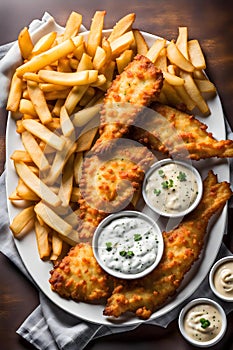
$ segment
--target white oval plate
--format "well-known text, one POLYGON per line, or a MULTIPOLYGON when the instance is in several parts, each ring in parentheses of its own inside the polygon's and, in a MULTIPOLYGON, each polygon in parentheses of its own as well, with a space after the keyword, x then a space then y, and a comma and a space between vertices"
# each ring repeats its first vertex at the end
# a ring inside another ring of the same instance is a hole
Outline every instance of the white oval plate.
MULTIPOLYGON (((51 263, 40 260, 37 248, 35 235, 31 232, 21 240, 15 240, 16 246, 26 268, 38 286, 45 295, 58 306, 69 313, 82 319, 90 322, 112 326, 127 326, 139 324, 143 322, 130 314, 116 320, 103 316, 103 305, 92 305, 81 302, 76 302, 62 298, 57 294, 51 291, 49 282, 48 281, 50 276, 49 272, 52 268, 51 263)), ((186 275, 177 294, 167 302, 165 306, 153 313, 151 317, 147 322, 151 321, 166 314, 181 303, 195 291, 207 274, 216 256, 222 241, 226 220, 227 210, 226 205, 221 214, 212 225, 205 246, 203 254, 186 275)), ((11 113, 9 113, 7 126, 6 139, 6 166, 7 174, 6 187, 8 196, 15 189, 18 179, 12 162, 9 158, 15 149, 23 149, 19 134, 16 133, 15 121, 11 117, 11 113)), ((218 95, 208 103, 212 114, 205 118, 197 117, 202 121, 208 125, 208 131, 211 131, 216 139, 225 139, 225 126, 223 113, 221 103, 218 95)), ((224 180, 229 181, 229 166, 227 160, 220 160, 212 159, 193 163, 200 172, 202 177, 205 177, 210 168, 217 174, 220 181, 224 180)), ((12 221, 18 211, 8 199, 8 208, 10 221, 12 221)), ((158 37, 148 33, 142 32, 149 46, 155 41, 158 37)), ((110 31, 105 29, 104 33, 108 35, 110 31)), ((147 213, 147 208, 143 208, 143 212, 147 213)), ((87 32, 82 35, 88 36, 87 32)), ((165 229, 170 229, 167 225, 165 229)), ((60 30, 60 27, 54 29, 60 30)))

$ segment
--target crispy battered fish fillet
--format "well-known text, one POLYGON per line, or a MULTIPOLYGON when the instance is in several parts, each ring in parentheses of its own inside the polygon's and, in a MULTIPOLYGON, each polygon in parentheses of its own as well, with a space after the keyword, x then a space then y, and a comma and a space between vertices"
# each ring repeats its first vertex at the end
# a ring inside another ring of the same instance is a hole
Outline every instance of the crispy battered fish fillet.
POLYGON ((67 298, 71 298, 78 301, 91 302, 99 301, 107 297, 111 294, 113 284, 113 280, 100 268, 94 257, 90 244, 86 243, 80 243, 73 247, 72 247, 67 256, 63 258, 63 260, 55 265, 54 269, 50 272, 51 276, 49 281, 51 285, 51 289, 56 292, 61 296, 67 298))
POLYGON ((111 151, 102 153, 100 158, 96 153, 91 151, 84 159, 82 174, 79 184, 82 197, 79 201, 80 208, 78 232, 81 239, 91 239, 96 228, 103 218, 109 214, 126 208, 130 203, 133 197, 135 191, 137 191, 143 180, 145 171, 147 170, 154 160, 153 154, 145 147, 141 145, 135 144, 135 141, 121 139, 123 140, 116 139, 112 144, 111 151))
POLYGON ((147 58, 141 55, 137 55, 134 59, 125 69, 113 82, 106 95, 101 113, 99 133, 100 131, 100 136, 95 145, 93 150, 98 149, 105 148, 104 141, 122 137, 128 130, 130 124, 132 124, 142 106, 147 106, 159 96, 163 81, 163 76, 161 71, 147 58))
POLYGON ((185 274, 191 267, 194 262, 198 257, 203 247, 203 242, 209 220, 218 210, 222 209, 226 202, 232 194, 229 184, 225 182, 217 183, 217 177, 210 171, 204 182, 204 192, 203 197, 198 207, 189 215, 184 219, 178 227, 168 232, 163 233, 165 249, 161 262, 155 270, 144 278, 131 281, 121 281, 115 288, 111 297, 107 300, 107 305, 104 310, 104 315, 118 317, 128 311, 135 313, 139 318, 148 319, 154 311, 164 303, 168 297, 174 294, 182 281, 185 274))
POLYGON ((140 128, 133 131, 133 138, 155 150, 156 150, 174 157, 175 156, 197 160, 213 157, 225 158, 226 157, 233 157, 233 140, 225 140, 217 141, 211 133, 207 132, 207 126, 192 116, 176 109, 168 106, 155 103, 151 105, 151 110, 146 110, 144 116, 136 124, 140 128))

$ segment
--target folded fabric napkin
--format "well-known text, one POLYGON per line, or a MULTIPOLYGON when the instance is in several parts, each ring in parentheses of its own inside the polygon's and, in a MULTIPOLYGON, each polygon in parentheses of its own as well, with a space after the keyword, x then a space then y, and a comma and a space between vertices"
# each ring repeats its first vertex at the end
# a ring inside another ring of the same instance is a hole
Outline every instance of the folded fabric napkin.
MULTIPOLYGON (((24 322, 16 332, 24 338, 38 349, 43 350, 55 350, 60 349, 67 350, 84 349, 87 344, 93 339, 104 336, 132 330, 141 324, 124 327, 113 327, 86 322, 65 312, 48 299, 40 290, 39 292, 40 304, 24 322)), ((34 283, 28 273, 18 253, 11 233, 9 229, 9 220, 7 210, 7 203, 5 185, 5 172, 0 178, 0 251, 8 257, 18 268, 23 273, 34 283)), ((0 100, 1 117, 7 117, 5 109, 9 86, 11 77, 15 67, 20 63, 21 59, 17 44, 12 43, 0 47, 0 84, 2 90, 0 100)), ((61 29, 49 14, 45 13, 42 20, 34 20, 29 27, 35 38, 44 34, 49 31, 61 29)), ((154 320, 146 322, 149 324, 165 327, 172 321, 176 319, 183 305, 180 305, 166 314, 154 320)), ((191 295, 185 303, 197 297, 207 297, 216 300, 208 285, 208 279, 207 276, 196 292, 191 295)), ((227 255, 232 255, 230 251, 222 244, 216 260, 227 255)), ((233 303, 228 303, 220 302, 227 313, 233 310, 233 303)), ((86 30, 83 26, 82 30, 86 30)))

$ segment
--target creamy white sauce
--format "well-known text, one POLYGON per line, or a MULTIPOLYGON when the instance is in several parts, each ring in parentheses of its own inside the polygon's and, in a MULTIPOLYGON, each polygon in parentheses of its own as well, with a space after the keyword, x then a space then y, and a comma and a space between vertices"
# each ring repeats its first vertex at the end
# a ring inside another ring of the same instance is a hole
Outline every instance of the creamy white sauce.
POLYGON ((214 275, 214 285, 217 291, 224 296, 229 298, 229 297, 233 299, 233 261, 229 261, 224 263, 218 267, 214 275))
POLYGON ((105 265, 110 269, 128 274, 135 274, 144 271, 145 269, 153 264, 156 258, 158 250, 158 237, 156 228, 145 220, 135 217, 122 217, 120 218, 116 218, 103 228, 98 239, 98 244, 99 256, 103 263, 105 265))
POLYGON ((221 316, 218 310, 213 305, 207 304, 203 304, 201 305, 197 305, 190 309, 185 316, 184 321, 184 327, 187 334, 193 339, 197 341, 204 342, 208 341, 214 338, 218 335, 221 330, 222 326, 222 321, 221 316))
POLYGON ((152 174, 148 177, 145 189, 146 194, 148 201, 151 205, 153 207, 161 212, 169 214, 170 213, 174 214, 185 211, 187 209, 192 205, 196 198, 198 193, 198 187, 195 175, 193 173, 190 169, 180 164, 174 163, 168 163, 155 170, 152 174))

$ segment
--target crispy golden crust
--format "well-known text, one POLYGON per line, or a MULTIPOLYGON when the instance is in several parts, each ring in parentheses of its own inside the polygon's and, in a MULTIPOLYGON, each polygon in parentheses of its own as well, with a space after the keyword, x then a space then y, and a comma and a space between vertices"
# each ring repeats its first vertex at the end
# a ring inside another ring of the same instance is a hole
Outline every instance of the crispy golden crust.
POLYGON ((79 185, 82 197, 79 202, 80 206, 80 215, 81 221, 78 229, 80 238, 91 238, 96 227, 105 216, 109 214, 126 208, 132 200, 134 193, 140 186, 143 180, 145 172, 151 164, 154 159, 153 155, 145 146, 136 145, 132 140, 115 140, 111 148, 111 152, 103 152, 100 156, 94 152, 90 152, 84 159, 82 175, 79 185))
POLYGON ((186 217, 176 229, 163 233, 165 246, 163 257, 158 267, 151 273, 144 278, 133 281, 120 283, 115 288, 111 296, 108 300, 107 305, 104 310, 104 315, 118 317, 125 312, 130 311, 134 313, 139 317, 143 319, 149 318, 151 314, 165 302, 169 296, 174 294, 182 281, 185 274, 191 267, 194 262, 198 257, 203 247, 203 241, 206 231, 208 222, 213 214, 223 207, 232 194, 229 185, 225 182, 221 183, 217 183, 217 178, 211 171, 204 183, 204 192, 203 197, 199 205, 190 215, 186 217))
POLYGON ((51 285, 52 290, 66 298, 71 298, 78 301, 91 302, 95 302, 107 297, 110 295, 112 288, 113 281, 100 267, 97 263, 94 257, 91 246, 87 243, 80 243, 71 249, 69 253, 61 262, 57 264, 51 272, 50 271, 51 276, 49 281, 51 285))
POLYGON ((151 110, 146 112, 142 120, 138 121, 137 125, 142 127, 139 129, 133 131, 133 137, 140 142, 156 150, 174 157, 178 157, 189 158, 194 160, 198 160, 213 157, 225 158, 226 157, 233 157, 233 140, 225 140, 217 141, 211 133, 207 132, 207 126, 194 117, 176 109, 165 105, 156 104, 151 105, 151 110))
MULTIPOLYGON (((100 128, 100 137, 97 141, 95 147, 99 147, 104 141, 122 137, 128 131, 129 125, 131 125, 136 117, 142 106, 146 106, 148 105, 159 96, 163 82, 163 76, 161 70, 157 69, 149 59, 141 55, 137 55, 134 59, 125 69, 113 82, 106 95, 101 113, 100 128)), ((100 146, 105 149, 104 145, 100 146)))

